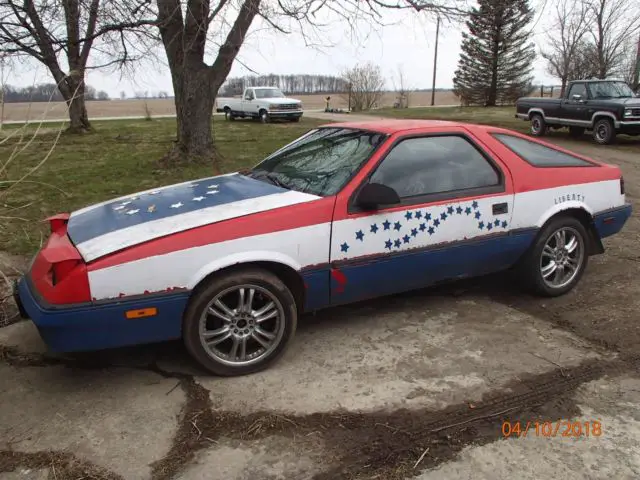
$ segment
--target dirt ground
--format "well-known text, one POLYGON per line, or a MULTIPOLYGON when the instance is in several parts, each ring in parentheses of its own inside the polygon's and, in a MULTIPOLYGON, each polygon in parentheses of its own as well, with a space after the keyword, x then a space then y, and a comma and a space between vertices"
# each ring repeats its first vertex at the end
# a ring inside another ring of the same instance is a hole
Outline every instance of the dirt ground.
MULTIPOLYGON (((179 343, 140 347, 68 359, 47 355, 31 322, 20 322, 0 330, 0 479, 236 479, 240 480, 307 479, 355 479, 560 478, 623 479, 640 478, 640 299, 640 281, 638 277, 640 222, 635 212, 621 234, 605 241, 606 254, 591 258, 586 274, 573 292, 555 300, 543 299, 522 294, 504 274, 337 308, 305 317, 287 354, 273 368, 253 376, 225 379, 207 376, 192 363, 179 343)), ((558 133, 550 140, 623 168, 628 199, 639 209, 640 169, 638 153, 592 145, 589 140, 571 142, 558 133)))

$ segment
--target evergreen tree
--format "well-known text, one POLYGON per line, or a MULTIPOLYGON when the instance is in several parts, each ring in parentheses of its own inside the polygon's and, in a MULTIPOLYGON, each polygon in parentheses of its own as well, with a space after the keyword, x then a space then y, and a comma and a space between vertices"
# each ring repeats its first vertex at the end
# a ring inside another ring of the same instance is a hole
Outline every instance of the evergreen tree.
POLYGON ((478 104, 489 106, 494 106, 498 104, 511 103, 516 99, 531 92, 533 78, 531 74, 535 57, 535 46, 530 40, 530 25, 534 15, 527 0, 478 0, 479 6, 471 9, 466 25, 469 31, 463 33, 462 50, 454 79, 454 91, 465 105, 478 104))

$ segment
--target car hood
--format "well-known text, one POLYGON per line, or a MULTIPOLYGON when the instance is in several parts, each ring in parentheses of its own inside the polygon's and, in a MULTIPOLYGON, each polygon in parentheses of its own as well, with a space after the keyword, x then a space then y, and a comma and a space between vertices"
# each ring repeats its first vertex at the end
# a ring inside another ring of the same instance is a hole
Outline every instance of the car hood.
POLYGON ((262 99, 266 102, 270 104, 292 103, 295 103, 300 104, 301 102, 300 100, 287 97, 280 97, 278 98, 272 98, 262 99))
POLYGON ((67 233, 86 263, 123 249, 171 234, 230 219, 318 199, 317 196, 289 190, 239 174, 234 173, 205 178, 129 195, 91 206, 71 213, 67 226, 67 233))

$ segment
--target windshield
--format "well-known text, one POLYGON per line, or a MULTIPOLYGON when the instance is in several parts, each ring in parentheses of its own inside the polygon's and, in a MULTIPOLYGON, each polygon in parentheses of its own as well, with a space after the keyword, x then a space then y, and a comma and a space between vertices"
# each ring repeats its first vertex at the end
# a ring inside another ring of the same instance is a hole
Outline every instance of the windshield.
POLYGON ((387 136, 380 133, 342 128, 319 128, 311 131, 297 140, 277 151, 259 164, 249 173, 251 177, 271 182, 285 188, 321 196, 329 196, 337 193, 372 154, 387 136))
POLYGON ((256 98, 281 98, 285 96, 279 89, 275 88, 254 88, 256 98))
POLYGON ((596 99, 613 98, 629 98, 634 97, 634 94, 630 87, 624 82, 595 82, 593 83, 589 83, 588 85, 592 98, 596 99))

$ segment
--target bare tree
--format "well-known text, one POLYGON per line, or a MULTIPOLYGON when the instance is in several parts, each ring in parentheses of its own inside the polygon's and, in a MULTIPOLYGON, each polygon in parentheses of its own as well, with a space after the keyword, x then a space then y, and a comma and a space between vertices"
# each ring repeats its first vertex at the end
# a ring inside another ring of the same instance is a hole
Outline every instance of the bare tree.
POLYGON ((621 75, 620 67, 624 62, 625 43, 631 38, 635 38, 640 29, 640 6, 636 0, 591 0, 590 9, 594 19, 594 26, 591 31, 595 48, 598 71, 598 78, 603 79, 613 75, 621 75))
POLYGON ((413 91, 409 88, 407 80, 402 66, 398 64, 397 73, 397 80, 394 78, 392 81, 398 97, 397 100, 398 108, 408 108, 410 103, 410 98, 413 91))
POLYGON ((85 76, 88 69, 124 64, 140 58, 140 44, 147 34, 141 27, 155 23, 155 18, 148 18, 149 0, 0 0, 0 52, 31 57, 45 65, 53 77, 68 107, 71 131, 82 132, 91 128, 85 105, 85 76), (105 63, 90 65, 88 60, 93 51, 105 58, 105 63))
POLYGON ((381 69, 378 65, 369 62, 362 65, 357 65, 350 69, 344 72, 343 77, 349 86, 349 90, 351 110, 356 111, 369 110, 375 106, 381 99, 385 82, 381 69))
POLYGON ((311 39, 314 29, 321 26, 316 19, 319 11, 322 10, 347 23, 355 32, 357 20, 380 21, 380 9, 410 9, 440 14, 445 17, 465 14, 465 0, 371 0, 364 2, 357 0, 240 0, 234 3, 227 0, 156 0, 158 11, 158 24, 172 79, 177 117, 177 138, 173 149, 165 160, 170 163, 188 161, 208 161, 215 158, 212 129, 212 114, 215 97, 225 81, 254 21, 259 18, 266 27, 286 34, 297 30, 309 45, 323 42, 321 36, 311 39), (205 53, 210 57, 214 44, 218 45, 217 52, 212 55, 212 61, 205 63, 205 53), (220 41, 213 41, 212 36, 218 37, 220 41))
POLYGON ((561 83, 561 89, 560 96, 564 95, 567 81, 572 79, 571 74, 575 69, 576 53, 590 27, 589 6, 582 0, 561 0, 556 5, 553 32, 550 32, 548 49, 541 52, 542 57, 547 61, 547 69, 550 74, 560 79, 561 83))

